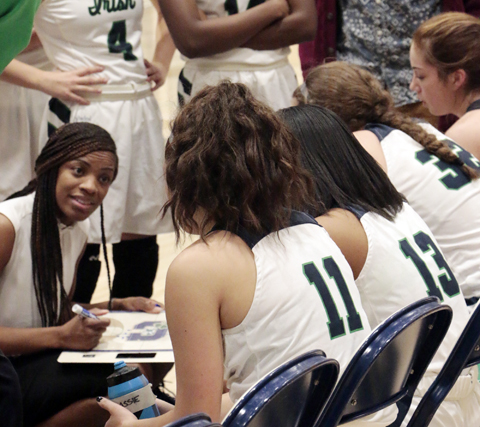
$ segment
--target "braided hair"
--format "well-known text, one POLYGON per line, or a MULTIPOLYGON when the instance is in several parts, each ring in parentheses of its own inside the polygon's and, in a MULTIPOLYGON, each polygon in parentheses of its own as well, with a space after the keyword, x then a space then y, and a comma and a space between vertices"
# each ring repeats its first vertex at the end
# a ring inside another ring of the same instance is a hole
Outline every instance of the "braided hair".
POLYGON ((412 119, 395 109, 393 99, 389 93, 375 77, 367 70, 357 65, 339 61, 321 65, 313 69, 306 78, 303 90, 297 89, 293 95, 299 104, 305 103, 319 105, 330 109, 342 118, 348 125, 352 132, 360 130, 368 123, 380 123, 402 131, 419 143, 430 153, 449 164, 457 164, 470 180, 476 179, 479 175, 477 171, 463 162, 452 150, 445 141, 438 140, 434 135, 430 134, 412 119))
POLYGON ((70 305, 63 284, 63 267, 57 216, 56 187, 58 173, 59 169, 64 163, 97 151, 106 151, 114 154, 116 162, 114 179, 118 170, 118 160, 115 143, 109 133, 100 127, 89 123, 80 122, 67 124, 59 128, 52 134, 35 163, 35 170, 36 176, 25 188, 9 197, 11 199, 29 194, 36 191, 32 215, 31 240, 32 272, 37 303, 43 326, 54 326, 64 323, 68 318, 70 305))

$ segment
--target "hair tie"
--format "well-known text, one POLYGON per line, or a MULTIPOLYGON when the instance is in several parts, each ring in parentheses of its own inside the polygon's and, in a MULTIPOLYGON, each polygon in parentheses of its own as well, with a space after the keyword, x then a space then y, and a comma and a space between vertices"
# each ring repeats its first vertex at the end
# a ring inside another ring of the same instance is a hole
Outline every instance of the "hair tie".
POLYGON ((460 167, 464 166, 466 164, 460 159, 461 158, 457 156, 453 161, 452 164, 454 164, 460 167))

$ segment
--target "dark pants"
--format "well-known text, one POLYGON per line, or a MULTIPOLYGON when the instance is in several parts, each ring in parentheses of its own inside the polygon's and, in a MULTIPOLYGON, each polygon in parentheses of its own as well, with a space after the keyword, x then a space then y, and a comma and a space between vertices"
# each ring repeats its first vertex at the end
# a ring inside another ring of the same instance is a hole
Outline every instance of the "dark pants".
POLYGON ((23 423, 22 397, 19 380, 16 371, 7 357, 0 351, 0 424, 4 427, 21 427, 23 423))
MULTIPOLYGON (((107 386, 106 379, 113 371, 113 364, 63 364, 56 362, 61 351, 55 350, 10 358, 19 377, 23 403, 23 418, 25 427, 33 426, 49 418, 63 409, 80 400, 107 395, 107 386)), ((2 418, 1 426, 5 425, 2 418)))

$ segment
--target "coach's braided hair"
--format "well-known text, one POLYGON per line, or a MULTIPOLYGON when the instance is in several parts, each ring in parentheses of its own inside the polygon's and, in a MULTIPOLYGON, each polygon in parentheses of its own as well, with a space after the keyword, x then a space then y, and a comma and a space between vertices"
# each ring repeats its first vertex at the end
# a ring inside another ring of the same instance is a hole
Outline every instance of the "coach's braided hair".
POLYGON ((240 225, 252 234, 264 234, 277 231, 288 225, 292 209, 303 210, 314 205, 313 179, 301 165, 299 143, 271 108, 256 99, 245 85, 224 81, 216 86, 207 86, 183 107, 174 122, 171 137, 166 147, 165 168, 170 197, 164 208, 164 214, 170 207, 177 236, 179 238, 179 228, 198 231, 203 240, 209 231, 207 227, 213 223, 219 228, 235 233, 240 225), (205 214, 203 219, 195 219, 200 209, 205 214))
POLYGON ((321 65, 313 69, 307 76, 305 80, 306 91, 295 90, 294 96, 299 103, 306 103, 320 105, 333 111, 341 117, 348 125, 352 132, 360 130, 368 123, 381 123, 402 131, 419 143, 429 152, 447 163, 459 165, 463 173, 470 179, 476 179, 479 175, 474 169, 464 164, 444 141, 440 141, 407 116, 395 109, 393 99, 389 93, 371 73, 362 67, 344 62, 338 61, 321 65))
MULTIPOLYGON (((61 324, 69 318, 70 305, 63 284, 63 268, 57 214, 56 187, 58 172, 61 165, 69 161, 97 151, 105 151, 112 152, 115 156, 116 161, 115 178, 118 168, 118 161, 115 144, 109 133, 100 127, 93 124, 80 122, 67 124, 54 131, 36 161, 35 166, 36 177, 22 190, 9 197, 10 199, 29 194, 36 191, 32 215, 31 242, 32 270, 36 298, 43 326, 53 326, 61 324)), ((102 239, 104 242, 103 215, 102 211, 102 239)))

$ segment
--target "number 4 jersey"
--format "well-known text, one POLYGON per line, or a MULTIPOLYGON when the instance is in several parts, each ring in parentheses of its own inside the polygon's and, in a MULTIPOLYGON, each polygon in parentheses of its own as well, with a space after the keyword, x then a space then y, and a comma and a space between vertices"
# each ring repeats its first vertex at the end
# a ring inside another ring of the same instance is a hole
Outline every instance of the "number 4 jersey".
POLYGON ((141 48, 141 26, 143 11, 143 0, 44 0, 37 12, 35 19, 35 27, 46 51, 47 55, 58 70, 67 71, 86 66, 101 65, 106 67, 102 74, 109 79, 108 84, 142 83, 146 82, 146 75, 141 48))
MULTIPOLYGON (((426 151, 426 149, 404 132, 379 124, 370 124, 364 128, 373 132, 379 139, 387 162, 387 174, 398 191, 405 195, 412 207, 426 223, 434 235, 466 298, 480 297, 480 180, 471 181, 465 176, 457 165, 448 164, 426 151)), ((428 133, 435 135, 440 140, 444 140, 461 159, 466 164, 480 171, 480 162, 476 158, 439 132, 431 125, 422 125, 428 133)))

